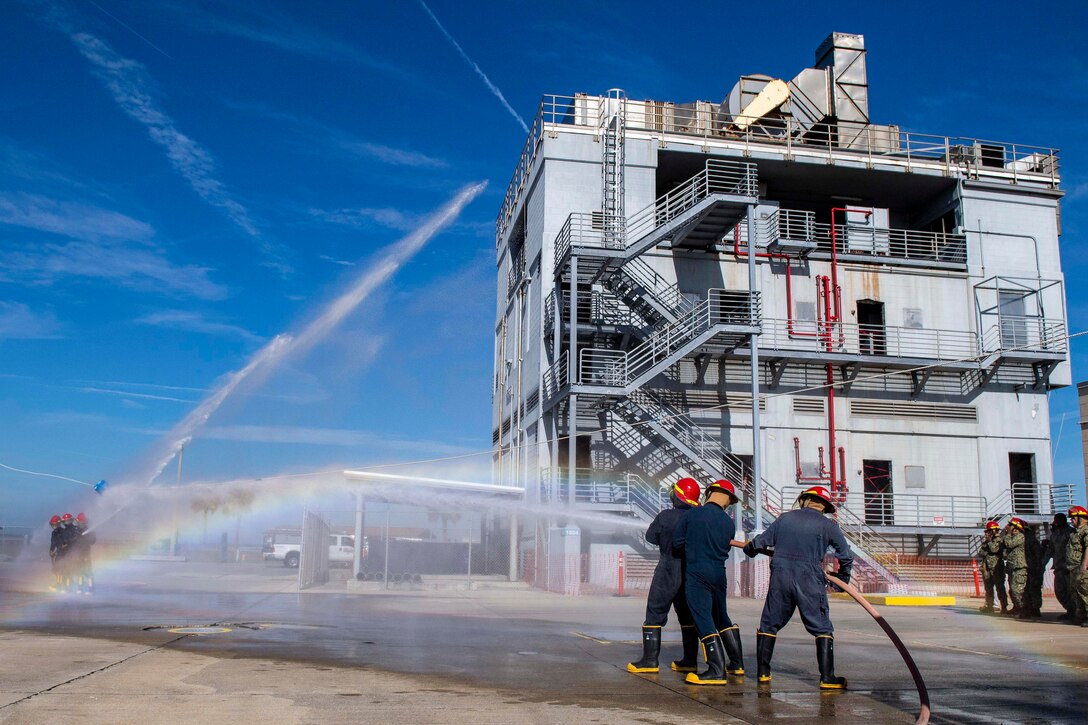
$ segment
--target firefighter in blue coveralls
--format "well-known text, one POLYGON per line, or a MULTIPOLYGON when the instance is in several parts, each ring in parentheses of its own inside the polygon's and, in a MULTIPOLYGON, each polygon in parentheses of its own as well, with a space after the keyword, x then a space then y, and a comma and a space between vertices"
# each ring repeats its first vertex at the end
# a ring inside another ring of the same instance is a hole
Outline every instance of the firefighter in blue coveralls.
POLYGON ((724 510, 738 501, 733 483, 719 479, 706 488, 704 504, 685 513, 673 534, 673 547, 684 550, 685 596, 703 648, 708 670, 700 673, 689 672, 684 681, 698 685, 727 685, 726 674, 744 675, 741 641, 738 627, 729 618, 726 603, 727 584, 725 562, 730 552, 730 543, 735 533, 735 522, 724 510))
POLYGON ((745 544, 744 551, 750 558, 773 548, 770 582, 757 635, 757 670, 759 683, 771 681, 770 662, 777 633, 789 622, 795 609, 799 609, 805 629, 815 637, 821 689, 846 689, 846 679, 834 675, 833 627, 829 615, 823 561, 830 544, 839 562, 839 569, 835 576, 848 584, 853 561, 848 545, 837 523, 823 515, 835 511, 829 492, 821 485, 804 490, 798 497, 795 509, 784 513, 765 530, 745 544))
POLYGON ((685 598, 682 553, 675 553, 673 547, 673 534, 678 523, 689 509, 699 506, 700 486, 693 478, 682 478, 674 484, 670 497, 673 507, 659 513, 648 528, 645 537, 647 542, 659 547, 659 558, 650 587, 643 629, 643 655, 641 660, 627 664, 627 671, 634 673, 655 673, 659 671, 658 659, 660 650, 662 628, 666 624, 669 608, 674 608, 681 630, 683 645, 683 659, 671 663, 672 670, 682 672, 694 672, 697 666, 698 638, 685 598))

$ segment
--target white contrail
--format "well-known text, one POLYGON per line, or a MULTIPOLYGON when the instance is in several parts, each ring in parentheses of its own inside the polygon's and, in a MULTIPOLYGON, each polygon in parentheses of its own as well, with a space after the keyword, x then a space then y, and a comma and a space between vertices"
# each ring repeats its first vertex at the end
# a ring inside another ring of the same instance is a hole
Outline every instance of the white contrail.
POLYGON ((78 29, 79 15, 66 5, 38 0, 22 0, 46 23, 60 31, 72 41, 81 55, 90 63, 93 73, 100 79, 115 102, 123 112, 146 128, 151 139, 163 148, 173 168, 205 202, 223 211, 230 220, 249 236, 260 241, 262 251, 274 258, 280 256, 274 246, 263 239, 247 208, 232 197, 224 183, 216 176, 216 161, 204 147, 178 129, 174 119, 164 112, 156 98, 154 81, 143 64, 119 54, 101 38, 78 29))
POLYGON ((499 100, 505 108, 517 121, 526 133, 529 134, 529 128, 524 120, 508 102, 498 87, 493 83, 479 66, 468 55, 442 24, 423 0, 419 0, 420 4, 445 36, 456 49, 466 62, 470 64, 489 89, 499 100))

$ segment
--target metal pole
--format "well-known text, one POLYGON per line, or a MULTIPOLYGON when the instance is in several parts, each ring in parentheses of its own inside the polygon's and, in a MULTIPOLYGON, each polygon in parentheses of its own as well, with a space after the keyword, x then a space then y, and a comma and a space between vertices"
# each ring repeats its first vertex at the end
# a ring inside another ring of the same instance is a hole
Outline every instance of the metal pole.
POLYGON ((518 518, 516 513, 511 513, 510 520, 509 555, 509 563, 508 572, 510 582, 517 581, 518 575, 518 562, 519 558, 518 551, 519 538, 518 525, 518 518))
MULTIPOLYGON (((580 381, 580 372, 578 366, 578 255, 571 255, 570 304, 570 325, 568 378, 572 383, 580 381)), ((568 416, 568 505, 573 507, 575 500, 576 477, 577 419, 577 403, 578 397, 576 393, 572 393, 569 397, 568 416)))
MULTIPOLYGON (((752 434, 752 471, 755 497, 754 512, 754 530, 756 534, 763 530, 762 512, 763 498, 759 396, 760 392, 759 377, 759 368, 758 333, 749 335, 751 355, 752 434)), ((756 262, 757 231, 756 218, 756 205, 748 205, 747 231, 749 243, 748 270, 750 321, 758 324, 756 301, 757 286, 756 262)))
POLYGON ((383 580, 385 589, 389 588, 388 576, 389 568, 389 507, 387 503, 386 509, 385 528, 384 537, 385 541, 384 546, 385 551, 384 560, 384 567, 383 580))
MULTIPOLYGON (((177 513, 177 502, 175 495, 172 507, 173 533, 170 542, 170 548, 169 553, 172 558, 176 555, 178 540, 177 513)), ((178 456, 178 463, 176 479, 176 487, 180 487, 181 480, 184 445, 179 449, 178 456)))
POLYGON ((472 535, 470 530, 470 534, 468 538, 467 572, 467 576, 468 582, 471 586, 472 576, 472 535))
POLYGON ((364 511, 364 507, 362 491, 360 489, 356 494, 355 528, 354 549, 353 575, 357 580, 361 572, 362 560, 363 533, 364 529, 363 523, 364 511))

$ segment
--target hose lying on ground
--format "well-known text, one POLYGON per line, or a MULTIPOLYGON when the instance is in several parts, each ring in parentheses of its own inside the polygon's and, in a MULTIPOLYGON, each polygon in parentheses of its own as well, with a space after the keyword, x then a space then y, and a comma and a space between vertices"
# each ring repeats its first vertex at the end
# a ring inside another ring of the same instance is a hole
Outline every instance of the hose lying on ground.
MULTIPOLYGON (((928 725, 931 713, 927 687, 916 664, 903 642, 882 615, 861 594, 857 589, 825 571, 827 580, 843 590, 868 612, 888 636, 902 657, 913 679, 919 694, 920 706, 920 712, 914 725, 928 725)), ((738 548, 743 548, 745 542, 731 540, 731 545, 738 548)), ((774 552, 766 552, 772 556, 774 552)))

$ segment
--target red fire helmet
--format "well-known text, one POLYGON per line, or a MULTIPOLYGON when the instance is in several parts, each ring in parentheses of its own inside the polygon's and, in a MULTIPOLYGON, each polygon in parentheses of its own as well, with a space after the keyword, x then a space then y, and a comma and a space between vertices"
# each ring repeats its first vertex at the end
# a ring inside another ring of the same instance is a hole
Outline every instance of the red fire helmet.
POLYGON ((673 487, 673 492, 679 500, 690 506, 699 506, 700 487, 697 481, 689 477, 678 480, 673 487))
POLYGON ((824 486, 812 486, 801 493, 798 498, 809 496, 814 497, 822 501, 825 506, 825 513, 834 513, 835 509, 835 505, 833 504, 830 492, 824 486))
POLYGON ((715 481, 706 488, 705 495, 708 499, 712 493, 719 492, 723 492, 730 496, 731 500, 729 505, 735 504, 739 499, 736 493, 735 487, 733 483, 725 479, 720 479, 715 481))

